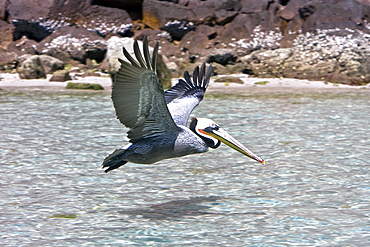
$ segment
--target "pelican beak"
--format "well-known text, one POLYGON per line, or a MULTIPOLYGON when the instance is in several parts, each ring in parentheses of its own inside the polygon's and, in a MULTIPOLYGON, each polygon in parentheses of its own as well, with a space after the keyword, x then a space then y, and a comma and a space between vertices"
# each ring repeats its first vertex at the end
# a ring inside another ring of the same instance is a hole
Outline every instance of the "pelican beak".
POLYGON ((207 128, 203 130, 204 133, 213 137, 232 148, 245 155, 263 164, 264 166, 265 162, 265 161, 256 155, 252 153, 249 149, 236 140, 224 130, 222 128, 218 128, 217 130, 213 128, 207 128))

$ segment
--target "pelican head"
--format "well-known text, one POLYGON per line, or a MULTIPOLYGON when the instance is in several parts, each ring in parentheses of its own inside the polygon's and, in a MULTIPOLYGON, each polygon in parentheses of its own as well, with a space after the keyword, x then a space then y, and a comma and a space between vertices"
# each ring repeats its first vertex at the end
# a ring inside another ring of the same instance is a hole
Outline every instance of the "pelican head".
POLYGON ((221 143, 221 142, 225 144, 243 154, 265 165, 265 161, 254 154, 242 144, 236 140, 231 136, 216 123, 212 120, 207 118, 193 118, 190 124, 190 129, 195 133, 211 148, 217 148, 221 143))

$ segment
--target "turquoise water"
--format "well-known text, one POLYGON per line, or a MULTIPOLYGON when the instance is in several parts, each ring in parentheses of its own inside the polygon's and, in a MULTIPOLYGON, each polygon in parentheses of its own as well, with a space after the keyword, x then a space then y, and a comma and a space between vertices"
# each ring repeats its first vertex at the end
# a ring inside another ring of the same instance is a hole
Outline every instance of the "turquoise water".
POLYGON ((2 93, 0 100, 0 120, 1 124, 0 143, 0 242, 1 246, 366 246, 370 244, 370 175, 369 171, 370 145, 370 102, 368 93, 325 94, 245 97, 206 97, 193 116, 212 118, 237 139, 268 162, 263 166, 223 145, 211 152, 158 162, 154 165, 128 164, 106 175, 100 167, 102 160, 116 148, 126 146, 125 130, 116 119, 109 95, 102 93, 28 93, 2 93))

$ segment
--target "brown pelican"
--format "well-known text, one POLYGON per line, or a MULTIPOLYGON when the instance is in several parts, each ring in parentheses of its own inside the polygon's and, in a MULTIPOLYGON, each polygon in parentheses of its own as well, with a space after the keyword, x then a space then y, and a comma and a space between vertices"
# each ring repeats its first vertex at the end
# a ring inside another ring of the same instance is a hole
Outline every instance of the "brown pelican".
POLYGON ((263 164, 264 160, 254 154, 228 134, 213 121, 206 118, 192 118, 189 128, 186 127, 190 114, 202 99, 209 83, 212 71, 212 65, 209 65, 207 70, 204 62, 199 70, 197 66, 193 73, 192 80, 187 70, 184 74, 184 79, 180 79, 176 85, 164 92, 156 73, 156 67, 158 51, 158 42, 155 47, 151 58, 149 53, 148 42, 144 37, 143 46, 143 56, 136 40, 134 44, 134 51, 136 60, 123 48, 124 55, 129 62, 119 59, 121 66, 114 79, 112 90, 112 98, 117 117, 123 125, 129 128, 128 135, 131 145, 124 149, 117 149, 103 161, 103 168, 108 167, 105 172, 115 169, 129 162, 144 164, 151 164, 163 159, 178 157, 186 155, 205 152, 210 148, 217 148, 222 142, 243 154, 263 164))

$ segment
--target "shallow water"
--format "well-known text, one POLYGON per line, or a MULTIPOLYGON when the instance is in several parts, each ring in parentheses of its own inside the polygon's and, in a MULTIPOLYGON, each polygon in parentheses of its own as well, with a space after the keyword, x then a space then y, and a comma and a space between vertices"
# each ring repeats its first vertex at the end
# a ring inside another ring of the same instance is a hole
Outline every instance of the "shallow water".
POLYGON ((1 246, 366 246, 370 244, 370 185, 369 162, 370 136, 369 132, 370 114, 369 94, 357 93, 301 96, 229 98, 207 97, 193 115, 212 118, 237 139, 266 160, 267 164, 263 166, 223 145, 216 150, 203 154, 162 161, 154 165, 128 164, 106 175, 100 167, 103 158, 116 148, 126 145, 125 130, 116 119, 109 96, 103 93, 28 93, 2 94, 0 101, 1 132, 0 137, 0 204, 1 246))

